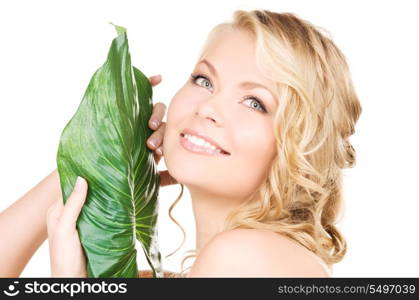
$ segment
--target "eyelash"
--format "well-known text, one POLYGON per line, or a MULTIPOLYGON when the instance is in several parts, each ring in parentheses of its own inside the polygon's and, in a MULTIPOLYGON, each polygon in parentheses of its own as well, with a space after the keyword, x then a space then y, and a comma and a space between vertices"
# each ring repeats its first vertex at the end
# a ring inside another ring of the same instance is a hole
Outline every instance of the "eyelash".
MULTIPOLYGON (((262 101, 259 99, 253 96, 246 96, 242 98, 244 99, 242 100, 250 100, 248 99, 256 100, 259 104, 260 105, 262 110, 256 109, 252 107, 249 108, 251 108, 262 113, 267 113, 267 111, 262 101)), ((196 79, 201 78, 205 79, 206 80, 211 83, 211 81, 205 76, 201 74, 193 75, 192 73, 191 78, 191 82, 195 84, 196 79)))

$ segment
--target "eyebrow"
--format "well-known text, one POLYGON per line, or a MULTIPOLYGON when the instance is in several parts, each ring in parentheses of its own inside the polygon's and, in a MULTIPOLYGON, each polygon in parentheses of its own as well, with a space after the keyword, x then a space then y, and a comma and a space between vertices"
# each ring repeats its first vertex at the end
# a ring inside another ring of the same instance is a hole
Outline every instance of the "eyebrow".
MULTIPOLYGON (((270 93, 274 100, 276 99, 273 92, 270 89, 263 85, 255 82, 244 81, 246 82, 240 82, 239 87, 241 87, 247 89, 257 88, 257 87, 265 89, 270 93)), ((218 77, 218 74, 214 66, 207 60, 204 59, 197 63, 203 63, 207 65, 207 66, 214 75, 216 77, 218 77)))

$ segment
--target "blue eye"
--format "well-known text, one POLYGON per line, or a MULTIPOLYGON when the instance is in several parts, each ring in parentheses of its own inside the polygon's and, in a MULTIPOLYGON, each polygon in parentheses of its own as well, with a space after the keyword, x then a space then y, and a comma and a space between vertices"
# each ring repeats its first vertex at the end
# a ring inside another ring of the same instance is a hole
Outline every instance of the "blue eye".
POLYGON ((254 97, 250 97, 246 96, 245 98, 244 96, 244 100, 250 100, 255 101, 250 103, 253 103, 249 106, 253 109, 254 109, 258 110, 262 112, 267 112, 264 106, 260 100, 254 97))
MULTIPOLYGON (((194 84, 196 80, 201 78, 204 79, 204 83, 205 81, 208 82, 210 84, 211 84, 209 80, 209 79, 204 76, 200 75, 191 75, 193 83, 194 81, 194 84)), ((208 87, 208 84, 206 84, 206 87, 208 87)), ((203 85, 199 84, 197 84, 201 86, 203 85)), ((203 87, 205 87, 204 85, 203 87)))
MULTIPOLYGON (((256 105, 256 106, 252 104, 250 107, 251 108, 255 110, 259 111, 263 113, 267 113, 267 111, 262 101, 255 97, 251 96, 246 96, 242 99, 245 100, 253 100, 256 105)), ((203 82, 206 82, 205 86, 203 86, 200 84, 197 85, 204 87, 208 87, 212 84, 211 83, 207 77, 197 74, 199 75, 191 75, 191 80, 194 84, 195 83, 197 79, 203 79, 203 82)))

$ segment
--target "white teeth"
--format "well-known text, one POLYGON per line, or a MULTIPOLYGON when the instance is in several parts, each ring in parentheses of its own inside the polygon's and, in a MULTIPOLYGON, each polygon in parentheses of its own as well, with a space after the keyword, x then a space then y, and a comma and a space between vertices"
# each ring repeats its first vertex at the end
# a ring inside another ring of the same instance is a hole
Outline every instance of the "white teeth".
POLYGON ((208 142, 202 139, 192 135, 186 134, 184 134, 184 137, 193 143, 202 147, 204 147, 212 150, 216 152, 217 153, 221 153, 221 149, 220 149, 208 142))
POLYGON ((205 142, 204 140, 198 138, 194 138, 194 142, 199 145, 202 146, 204 146, 205 142))

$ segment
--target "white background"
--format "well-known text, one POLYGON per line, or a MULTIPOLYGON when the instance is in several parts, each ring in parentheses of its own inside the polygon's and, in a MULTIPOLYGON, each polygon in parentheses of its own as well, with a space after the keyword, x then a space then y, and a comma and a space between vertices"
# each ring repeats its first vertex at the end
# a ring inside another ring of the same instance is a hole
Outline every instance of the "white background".
MULTIPOLYGON (((148 76, 162 74, 163 82, 154 89, 154 101, 168 103, 190 74, 206 36, 212 27, 221 22, 229 21, 235 9, 266 9, 278 12, 292 12, 331 32, 334 41, 347 57, 363 111, 351 141, 357 152, 357 166, 346 171, 344 179, 345 197, 345 214, 340 227, 348 242, 348 252, 343 261, 334 266, 334 277, 384 277, 419 276, 418 209, 418 157, 417 146, 419 123, 418 87, 419 23, 415 1, 160 1, 38 1, 2 1, 0 5, 0 183, 0 211, 5 209, 56 168, 56 153, 61 132, 78 107, 91 76, 104 63, 111 41, 117 34, 109 22, 126 27, 133 64, 148 76)), ((161 188, 159 227, 161 251, 164 256, 176 249, 182 241, 182 232, 167 216, 168 207, 176 199, 181 186, 161 188)), ((163 261, 164 269, 179 271, 179 260, 183 252, 195 246, 194 225, 189 195, 185 189, 185 196, 174 210, 174 216, 187 231, 187 242, 171 259, 163 261)), ((35 254, 22 273, 22 277, 50 277, 48 246, 47 240, 35 254)), ((144 260, 140 255, 139 265, 145 267, 144 260)), ((162 160, 158 169, 166 169, 162 160)))

